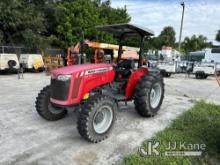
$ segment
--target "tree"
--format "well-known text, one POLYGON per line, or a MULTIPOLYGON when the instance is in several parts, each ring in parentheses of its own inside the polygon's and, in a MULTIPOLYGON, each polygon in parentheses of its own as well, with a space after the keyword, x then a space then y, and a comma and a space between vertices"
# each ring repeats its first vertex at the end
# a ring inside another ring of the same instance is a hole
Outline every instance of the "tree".
POLYGON ((211 47, 212 43, 208 42, 206 37, 202 35, 197 36, 195 35, 194 34, 191 38, 187 37, 186 36, 183 42, 183 49, 184 49, 186 53, 194 51, 196 51, 209 47, 211 47))
POLYGON ((101 33, 96 30, 95 26, 99 25, 117 23, 122 23, 129 22, 130 18, 127 12, 126 8, 112 8, 110 5, 110 0, 103 1, 99 0, 62 0, 58 1, 50 0, 0 0, 0 44, 9 45, 19 45, 31 48, 42 48, 50 46, 48 45, 64 48, 68 47, 72 44, 80 40, 82 35, 82 30, 83 30, 86 38, 96 38, 93 36, 98 36, 100 41, 113 42, 115 41, 111 35, 105 33, 101 33))
POLYGON ((174 28, 170 26, 166 26, 168 27, 164 27, 164 28, 161 32, 159 36, 160 41, 161 39, 161 43, 162 45, 160 46, 169 46, 174 47, 175 45, 175 40, 176 40, 175 36, 176 34, 174 28))
POLYGON ((46 38, 42 35, 45 30, 45 28, 43 22, 43 14, 34 9, 34 5, 29 3, 24 0, 5 0, 0 2, 0 30, 1 34, 0 35, 2 39, 2 44, 10 45, 14 44, 19 45, 24 45, 33 48, 37 48, 41 47, 45 44, 46 38))
POLYGON ((151 39, 147 40, 145 45, 147 45, 145 46, 149 48, 147 49, 156 50, 160 50, 163 44, 162 43, 161 39, 158 37, 152 37, 154 38, 149 38, 151 39))
POLYGON ((0 45, 4 44, 3 43, 3 35, 4 35, 3 31, 0 30, 0 45))
POLYGON ((56 6, 57 14, 58 12, 59 21, 55 27, 55 32, 50 37, 51 42, 52 40, 53 45, 61 46, 62 48, 66 48, 74 43, 78 42, 81 38, 82 30, 86 39, 95 38, 94 36, 98 36, 99 41, 106 42, 115 42, 112 36, 108 34, 98 32, 95 27, 98 25, 108 24, 121 23, 125 23, 130 21, 130 18, 125 8, 119 9, 121 8, 115 9, 110 6, 110 2, 106 1, 102 3, 98 1, 84 0, 73 0, 75 1, 65 2, 60 3, 56 6))
POLYGON ((220 31, 219 29, 216 35, 216 41, 220 42, 220 31))

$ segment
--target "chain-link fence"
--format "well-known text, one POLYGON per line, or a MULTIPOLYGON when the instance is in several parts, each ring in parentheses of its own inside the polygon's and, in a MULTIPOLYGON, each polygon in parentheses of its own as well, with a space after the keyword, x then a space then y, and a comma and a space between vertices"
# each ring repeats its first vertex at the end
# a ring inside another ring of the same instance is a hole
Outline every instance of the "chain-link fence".
POLYGON ((10 46, 0 46, 0 53, 6 54, 4 53, 15 54, 20 54, 21 50, 22 47, 10 46))
POLYGON ((64 50, 57 48, 48 48, 44 50, 36 49, 27 48, 23 47, 15 46, 0 46, 0 53, 3 54, 17 54, 19 58, 20 54, 40 54, 44 56, 59 56, 64 57, 66 56, 66 52, 64 50))

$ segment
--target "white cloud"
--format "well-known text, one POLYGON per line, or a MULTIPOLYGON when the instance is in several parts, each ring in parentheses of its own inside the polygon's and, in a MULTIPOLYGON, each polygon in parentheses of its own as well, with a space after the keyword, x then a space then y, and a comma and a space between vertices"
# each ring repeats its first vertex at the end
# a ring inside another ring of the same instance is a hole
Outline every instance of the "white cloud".
MULTIPOLYGON (((156 1, 138 0, 134 1, 128 0, 112 0, 112 7, 122 7, 126 5, 128 12, 132 18, 131 22, 145 26, 155 31, 155 34, 158 35, 162 29, 166 26, 173 26, 175 29, 177 38, 179 37, 179 33, 181 17, 182 13, 182 8, 180 5, 179 1, 169 0, 171 1, 156 1)), ((206 0, 202 1, 192 1, 186 0, 186 7, 184 20, 183 37, 187 36, 191 36, 194 34, 198 35, 201 34, 206 35, 210 42, 211 40, 213 43, 218 29, 220 29, 220 2, 214 0, 210 1, 206 0)))

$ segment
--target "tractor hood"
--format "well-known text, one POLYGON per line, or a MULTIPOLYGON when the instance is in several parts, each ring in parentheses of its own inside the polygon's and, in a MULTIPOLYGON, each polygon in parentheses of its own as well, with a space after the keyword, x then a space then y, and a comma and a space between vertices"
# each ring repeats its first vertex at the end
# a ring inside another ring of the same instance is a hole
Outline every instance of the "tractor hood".
POLYGON ((74 65, 60 68, 54 70, 53 69, 51 73, 55 76, 62 75, 67 75, 75 73, 84 72, 82 71, 87 71, 95 69, 103 69, 112 68, 112 65, 110 64, 82 64, 78 65, 74 65))

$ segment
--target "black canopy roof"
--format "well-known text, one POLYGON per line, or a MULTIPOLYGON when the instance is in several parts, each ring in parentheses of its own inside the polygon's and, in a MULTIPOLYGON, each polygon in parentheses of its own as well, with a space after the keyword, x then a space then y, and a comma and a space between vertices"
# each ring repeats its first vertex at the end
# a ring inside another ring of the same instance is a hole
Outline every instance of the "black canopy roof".
POLYGON ((130 24, 116 24, 112 25, 107 25, 101 26, 97 26, 97 30, 98 29, 102 31, 108 32, 113 34, 117 37, 121 37, 122 35, 127 36, 135 36, 139 35, 144 36, 150 36, 154 35, 154 32, 151 30, 147 28, 142 27, 138 25, 130 24))

